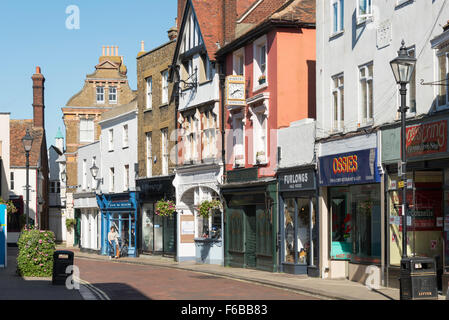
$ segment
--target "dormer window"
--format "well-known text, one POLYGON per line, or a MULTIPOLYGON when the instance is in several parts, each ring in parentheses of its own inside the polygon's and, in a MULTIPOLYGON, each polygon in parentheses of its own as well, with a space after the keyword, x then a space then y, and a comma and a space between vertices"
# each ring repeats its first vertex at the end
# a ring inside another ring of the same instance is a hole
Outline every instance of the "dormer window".
POLYGON ((117 102, 117 87, 109 87, 109 103, 114 104, 118 103, 117 102))

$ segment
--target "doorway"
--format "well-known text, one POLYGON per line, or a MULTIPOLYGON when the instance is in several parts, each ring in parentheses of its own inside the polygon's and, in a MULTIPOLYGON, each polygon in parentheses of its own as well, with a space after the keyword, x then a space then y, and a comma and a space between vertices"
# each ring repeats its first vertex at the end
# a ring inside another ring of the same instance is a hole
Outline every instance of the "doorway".
POLYGON ((245 266, 248 268, 256 268, 256 206, 252 205, 250 206, 245 206, 244 210, 246 214, 245 235, 245 266))

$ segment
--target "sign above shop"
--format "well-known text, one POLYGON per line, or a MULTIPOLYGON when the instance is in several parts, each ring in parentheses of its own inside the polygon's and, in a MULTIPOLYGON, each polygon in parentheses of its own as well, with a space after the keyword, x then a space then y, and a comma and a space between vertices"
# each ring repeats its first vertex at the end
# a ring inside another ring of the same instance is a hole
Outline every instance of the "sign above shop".
POLYGON ((447 152, 447 137, 448 133, 447 120, 441 120, 439 121, 429 122, 407 127, 406 130, 406 149, 407 157, 413 157, 438 153, 447 152))
POLYGON ((303 170, 294 170, 296 171, 291 171, 283 173, 279 173, 279 191, 283 192, 284 191, 290 191, 311 190, 315 190, 316 186, 315 185, 315 170, 309 170, 305 171, 303 170))
POLYGON ((353 184, 376 183, 381 182, 379 171, 377 165, 377 149, 374 148, 327 156, 319 158, 319 177, 321 186, 346 185, 353 184))

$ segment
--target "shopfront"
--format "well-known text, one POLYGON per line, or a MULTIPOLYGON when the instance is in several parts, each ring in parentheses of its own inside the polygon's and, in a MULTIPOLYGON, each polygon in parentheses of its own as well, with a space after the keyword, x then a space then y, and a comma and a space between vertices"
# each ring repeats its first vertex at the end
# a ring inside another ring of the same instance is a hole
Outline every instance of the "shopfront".
POLYGON ((277 183, 275 178, 257 179, 257 167, 246 169, 238 169, 228 172, 227 184, 221 186, 221 191, 225 201, 225 227, 225 266, 257 269, 274 272, 278 271, 277 240, 277 231, 278 217, 277 210, 278 206, 277 183))
POLYGON ((112 225, 116 228, 119 234, 120 240, 122 245, 127 247, 127 255, 131 257, 138 257, 137 244, 137 238, 138 234, 137 227, 138 220, 137 211, 138 205, 136 192, 128 192, 130 193, 112 194, 101 194, 97 195, 97 202, 101 211, 101 255, 109 255, 109 251, 108 234, 112 225))
MULTIPOLYGON (((380 268, 382 252, 382 233, 381 177, 378 166, 377 134, 369 136, 364 136, 345 141, 348 148, 347 152, 320 156, 319 161, 319 183, 327 197, 323 200, 326 204, 328 226, 326 239, 328 240, 328 256, 330 268, 330 274, 332 278, 345 277, 355 281, 363 281, 366 277, 366 268, 373 265, 380 268), (362 148, 368 146, 368 149, 362 148)), ((329 150, 343 149, 338 144, 329 148, 322 148, 329 150)))
MULTIPOLYGON (((449 151, 447 143, 448 131, 448 119, 443 117, 437 117, 410 124, 406 129, 407 174, 406 193, 406 198, 408 206, 407 217, 407 256, 421 256, 435 258, 437 267, 437 281, 439 290, 446 290, 449 276, 449 151)), ((388 247, 388 281, 387 286, 398 287, 397 277, 402 255, 402 189, 401 180, 398 174, 398 162, 401 154, 393 147, 400 144, 400 128, 390 128, 383 131, 383 143, 384 165, 387 175, 386 189, 388 228, 388 247)))
POLYGON ((279 223, 279 231, 281 236, 280 249, 280 271, 295 274, 308 274, 311 276, 319 276, 318 249, 318 224, 316 212, 317 208, 317 200, 316 175, 314 167, 312 168, 292 168, 280 170, 278 172, 280 220, 279 223))
POLYGON ((155 214, 155 208, 157 201, 162 199, 175 201, 175 190, 172 184, 174 176, 140 179, 136 180, 136 184, 138 188, 140 205, 139 219, 141 222, 139 226, 139 233, 141 236, 138 240, 139 253, 144 254, 150 254, 175 256, 176 252, 176 213, 170 217, 163 217, 155 214))
POLYGON ((101 215, 100 215, 95 193, 88 193, 74 193, 74 207, 78 217, 79 217, 79 238, 76 244, 79 244, 80 250, 84 252, 99 253, 101 246, 101 215))

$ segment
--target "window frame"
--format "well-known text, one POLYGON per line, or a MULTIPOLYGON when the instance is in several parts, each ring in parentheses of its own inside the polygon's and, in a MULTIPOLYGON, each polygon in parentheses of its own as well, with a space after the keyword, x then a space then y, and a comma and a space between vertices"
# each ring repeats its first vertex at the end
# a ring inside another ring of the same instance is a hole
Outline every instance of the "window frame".
POLYGON ((122 141, 123 149, 128 148, 129 148, 129 128, 128 124, 124 124, 122 127, 122 141))
POLYGON ((169 99, 168 94, 169 96, 168 74, 168 70, 165 70, 161 72, 162 79, 161 77, 161 86, 162 90, 161 103, 163 105, 168 104, 169 99))
POLYGON ((344 71, 331 77, 332 93, 332 132, 340 132, 344 130, 344 71), (335 93, 337 96, 337 106, 335 106, 335 101, 334 97, 335 93), (335 88, 335 80, 337 80, 337 85, 335 88), (337 116, 335 113, 335 109, 337 109, 337 116), (340 81, 341 78, 343 81, 340 81))
POLYGON ((152 110, 152 103, 153 95, 152 97, 153 85, 152 76, 150 76, 145 79, 146 85, 146 110, 152 110))
POLYGON ((331 36, 333 36, 344 32, 344 0, 333 0, 331 3, 331 14, 332 18, 331 31, 331 36))
POLYGON ((233 143, 233 158, 232 160, 234 169, 235 168, 240 167, 244 167, 246 162, 246 151, 245 153, 246 148, 245 137, 245 116, 244 112, 239 112, 241 113, 234 114, 232 117, 232 127, 233 133, 232 131, 233 143), (236 128, 238 122, 242 123, 241 124, 241 144, 237 144, 236 136, 238 131, 236 128), (238 146, 241 145, 241 152, 237 154, 238 146), (237 163, 237 156, 242 156, 241 160, 239 157, 240 163, 237 163))
POLYGON ((371 126, 374 122, 374 85, 373 81, 374 77, 374 65, 373 61, 371 61, 358 67, 358 79, 359 77, 358 85, 358 89, 359 105, 358 109, 359 115, 359 127, 371 126), (365 92, 366 96, 366 105, 362 106, 363 97, 362 96, 362 82, 366 83, 366 88, 365 92), (372 66, 372 76, 369 75, 369 66, 372 66), (365 69, 365 74, 362 78, 361 73, 362 69, 365 69), (366 112, 366 119, 363 118, 363 108, 366 112), (371 117, 368 116, 371 110, 371 117), (370 88, 369 83, 371 83, 371 91, 370 88), (371 94, 371 99, 369 98, 371 94), (371 106, 369 105, 371 101, 371 106))
POLYGON ((162 175, 168 175, 169 163, 168 139, 168 128, 165 128, 161 129, 161 149, 162 167, 161 171, 162 175))
POLYGON ((89 143, 94 142, 95 138, 95 123, 93 119, 89 118, 81 118, 79 124, 79 142, 82 143, 89 143), (82 128, 84 123, 86 128, 82 128), (88 136, 87 138, 85 137, 88 136))
POLYGON ((245 76, 245 52, 244 47, 233 52, 233 75, 240 75, 245 76), (241 73, 240 70, 240 66, 241 68, 241 73))
POLYGON ((123 189, 124 191, 128 191, 130 186, 130 170, 129 172, 130 167, 129 164, 125 164, 123 168, 124 168, 123 181, 124 182, 123 189))
POLYGON ((373 7, 372 0, 357 0, 357 6, 356 10, 357 20, 357 24, 363 23, 367 21, 372 21, 373 15, 373 7), (361 4, 362 1, 366 4, 365 13, 361 13, 361 4))
POLYGON ((110 167, 109 170, 109 192, 112 193, 114 192, 115 188, 115 171, 114 167, 110 167))
POLYGON ((104 86, 96 86, 96 103, 99 104, 103 104, 105 103, 104 86), (100 99, 99 101, 99 97, 102 97, 101 101, 100 99), (99 92, 99 89, 101 89, 101 92, 99 92))
POLYGON ((109 152, 114 151, 114 131, 112 128, 108 130, 108 150, 109 152))
POLYGON ((117 104, 118 102, 118 91, 116 86, 112 86, 108 87, 108 102, 111 104, 117 104), (111 93, 111 89, 115 90, 115 92, 113 93, 111 93), (111 96, 114 96, 115 98, 116 99, 111 99, 111 96))
POLYGON ((146 132, 146 177, 152 177, 152 166, 153 162, 152 157, 152 132, 146 132))
POLYGON ((443 48, 438 48, 436 55, 436 75, 437 83, 445 83, 445 103, 440 105, 440 89, 444 85, 436 85, 436 111, 440 111, 449 109, 449 65, 448 67, 449 61, 449 50, 448 46, 443 48), (442 80, 440 76, 441 74, 440 57, 445 55, 445 78, 442 80))
POLYGON ((268 86, 269 77, 268 76, 268 49, 267 51, 268 45, 267 37, 268 36, 264 35, 253 42, 253 91, 257 91, 268 86), (262 50, 261 50, 263 46, 265 49, 264 59, 265 61, 264 66, 264 70, 262 73, 262 50), (265 82, 259 85, 259 79, 263 74, 265 77, 265 82))

